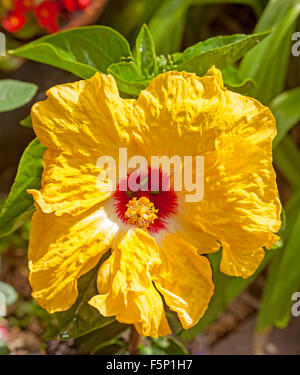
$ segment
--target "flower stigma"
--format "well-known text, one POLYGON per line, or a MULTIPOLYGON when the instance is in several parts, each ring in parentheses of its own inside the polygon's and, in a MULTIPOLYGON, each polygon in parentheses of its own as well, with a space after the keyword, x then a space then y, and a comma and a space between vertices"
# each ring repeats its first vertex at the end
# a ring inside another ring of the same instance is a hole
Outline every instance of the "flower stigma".
POLYGON ((150 201, 147 197, 143 196, 138 199, 135 197, 129 201, 126 205, 127 209, 125 213, 125 217, 130 224, 136 225, 141 228, 145 229, 149 227, 150 225, 154 223, 155 219, 157 219, 157 215, 158 209, 155 208, 154 203, 150 201))

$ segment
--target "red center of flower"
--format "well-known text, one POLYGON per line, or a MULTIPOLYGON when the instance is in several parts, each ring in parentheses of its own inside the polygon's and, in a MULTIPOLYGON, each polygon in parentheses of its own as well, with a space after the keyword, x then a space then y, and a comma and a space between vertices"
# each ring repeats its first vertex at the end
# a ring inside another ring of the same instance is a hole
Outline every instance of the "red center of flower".
POLYGON ((143 227, 139 225, 141 217, 137 217, 140 213, 145 214, 150 221, 145 226, 149 232, 155 233, 167 226, 167 218, 176 213, 178 205, 176 192, 169 187, 169 177, 160 170, 153 171, 150 167, 147 172, 138 174, 135 171, 128 174, 126 178, 119 183, 113 197, 114 201, 114 206, 119 217, 124 223, 133 224, 136 222, 138 226, 143 227), (141 199, 143 197, 148 199, 141 199))

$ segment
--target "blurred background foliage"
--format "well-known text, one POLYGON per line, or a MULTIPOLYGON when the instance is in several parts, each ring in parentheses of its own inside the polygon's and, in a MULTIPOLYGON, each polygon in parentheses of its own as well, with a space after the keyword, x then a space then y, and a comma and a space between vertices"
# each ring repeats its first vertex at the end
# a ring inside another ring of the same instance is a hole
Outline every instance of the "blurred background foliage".
MULTIPOLYGON (((283 223, 280 233, 281 239, 266 255, 262 265, 250 279, 232 278, 219 272, 220 253, 208 255, 214 270, 215 293, 206 313, 196 326, 186 331, 182 330, 175 316, 171 312, 167 313, 175 334, 170 338, 137 342, 133 351, 138 349, 141 354, 185 354, 189 351, 201 353, 202 349, 193 350, 193 344, 201 339, 227 311, 239 295, 252 296, 252 306, 257 313, 253 352, 261 352, 273 327, 285 328, 291 319, 292 294, 300 289, 300 134, 299 130, 300 112, 300 58, 291 54, 293 32, 300 31, 300 0, 120 0, 110 0, 107 4, 97 23, 113 27, 126 37, 133 49, 142 24, 147 24, 152 35, 157 55, 169 55, 186 48, 198 42, 214 36, 241 33, 247 34, 273 31, 266 38, 236 63, 223 71, 224 80, 234 90, 242 87, 272 109, 277 121, 278 135, 274 142, 274 162, 277 172, 280 195, 284 206, 283 223)), ((73 352, 98 354, 117 353, 128 353, 128 347, 136 338, 127 326, 113 321, 98 321, 94 331, 89 333, 84 325, 87 312, 82 311, 80 301, 69 314, 49 316, 31 300, 29 286, 20 288, 18 276, 17 281, 9 276, 10 268, 22 274, 21 280, 26 280, 26 249, 28 238, 29 223, 25 219, 26 225, 0 240, 0 255, 6 265, 2 271, 1 280, 5 281, 0 289, 11 283, 17 290, 20 298, 10 289, 13 296, 9 317, 2 322, 3 327, 12 326, 21 330, 33 324, 38 336, 44 331, 44 340, 39 341, 35 351, 42 350, 48 353, 73 352), (69 339, 65 347, 52 339, 58 335, 62 339, 69 339)), ((15 123, 25 118, 28 113, 36 89, 32 87, 28 98, 29 104, 23 110, 0 114, 0 142, 15 150, 1 154, 0 173, 0 190, 4 200, 15 174, 17 161, 29 140, 34 137, 30 128, 14 127, 15 123), (6 136, 11 123, 17 139, 6 136)), ((41 100, 46 87, 76 79, 71 74, 27 61, 21 68, 11 73, 2 73, 0 77, 4 79, 14 78, 37 83, 39 90, 33 101, 41 100)), ((92 274, 88 274, 80 279, 80 285, 91 284, 92 274)), ((3 353, 9 349, 2 338, 3 353)))

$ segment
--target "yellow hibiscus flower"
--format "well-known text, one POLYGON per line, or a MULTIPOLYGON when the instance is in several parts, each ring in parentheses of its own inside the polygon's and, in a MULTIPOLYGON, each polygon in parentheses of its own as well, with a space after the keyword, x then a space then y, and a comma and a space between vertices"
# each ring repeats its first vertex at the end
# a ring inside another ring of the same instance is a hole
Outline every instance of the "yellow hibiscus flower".
POLYGON ((47 100, 34 104, 32 111, 33 127, 42 144, 48 148, 44 155, 44 168, 41 191, 29 190, 35 199, 37 211, 33 215, 29 249, 30 280, 35 300, 49 312, 64 311, 71 307, 78 295, 77 282, 79 277, 95 267, 105 252, 111 249, 111 255, 100 267, 97 283, 99 293, 89 301, 103 316, 115 316, 118 321, 133 324, 141 335, 156 337, 170 333, 162 299, 177 314, 184 328, 194 326, 206 311, 214 289, 209 261, 203 254, 215 252, 222 246, 221 272, 246 278, 253 274, 264 257, 264 247, 269 248, 277 239, 276 233, 280 227, 280 205, 272 163, 272 140, 276 134, 275 120, 269 109, 255 100, 226 90, 223 86, 221 73, 213 67, 204 78, 184 72, 171 71, 155 77, 148 88, 140 93, 138 99, 121 99, 113 76, 96 73, 91 79, 53 87, 47 93, 47 100), (148 161, 151 156, 204 155, 204 198, 199 202, 185 202, 186 191, 112 191, 107 188, 112 183, 109 179, 99 187, 96 182, 98 174, 104 171, 96 164, 100 155, 110 155, 117 161, 120 148, 128 148, 128 157, 142 154, 148 161))

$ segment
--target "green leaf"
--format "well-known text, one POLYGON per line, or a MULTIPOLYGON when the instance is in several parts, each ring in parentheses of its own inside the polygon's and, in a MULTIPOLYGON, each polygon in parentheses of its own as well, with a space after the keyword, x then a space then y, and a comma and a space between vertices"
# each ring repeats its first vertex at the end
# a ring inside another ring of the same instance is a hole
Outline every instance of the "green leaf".
POLYGON ((239 71, 234 67, 230 65, 224 69, 223 68, 222 73, 224 84, 229 90, 245 95, 250 96, 251 94, 254 90, 255 86, 255 82, 251 79, 243 79, 240 75, 239 71))
POLYGON ((147 26, 144 24, 141 29, 138 35, 136 42, 136 56, 137 66, 142 75, 146 77, 149 77, 157 74, 158 68, 157 60, 153 40, 150 32, 147 26))
POLYGON ((144 78, 138 70, 137 65, 133 62, 122 62, 110 65, 107 72, 113 75, 117 83, 119 90, 123 93, 134 96, 138 96, 141 90, 145 89, 149 84, 150 80, 145 80, 144 78))
POLYGON ((51 335, 57 335, 63 340, 82 336, 100 328, 104 327, 112 323, 115 319, 112 317, 105 317, 100 314, 97 309, 88 304, 89 300, 94 296, 98 294, 96 283, 98 270, 100 266, 105 259, 102 259, 97 266, 79 279, 78 284, 78 289, 79 293, 75 304, 68 310, 63 312, 59 312, 54 314, 56 321, 56 326, 52 327, 52 331, 51 335))
POLYGON ((14 288, 10 285, 4 282, 1 282, 0 280, 0 293, 4 294, 5 298, 6 305, 9 306, 13 304, 17 301, 18 297, 18 294, 14 288))
POLYGON ((280 170, 285 177, 291 184, 294 189, 297 190, 300 188, 300 171, 299 167, 300 163, 300 152, 297 147, 294 143, 289 136, 286 136, 275 149, 273 155, 274 161, 276 165, 280 170))
POLYGON ((292 298, 293 293, 299 291, 300 281, 300 273, 298 265, 300 261, 299 242, 300 244, 300 190, 286 207, 287 219, 287 228, 284 234, 285 244, 284 248, 278 253, 271 265, 266 282, 256 325, 256 330, 260 332, 274 326, 281 328, 285 328, 290 320, 291 312, 291 308, 293 303, 292 298))
POLYGON ((177 53, 174 55, 174 65, 177 70, 182 71, 194 72, 200 76, 206 73, 209 68, 214 65, 221 70, 227 66, 235 62, 243 56, 253 47, 265 38, 270 33, 265 33, 248 35, 240 34, 225 36, 217 36, 198 43, 188 48, 181 53, 177 53))
POLYGON ((258 15, 262 12, 263 8, 263 2, 260 0, 193 0, 193 5, 205 5, 224 4, 228 3, 231 4, 243 4, 251 6, 255 11, 258 15))
POLYGON ((97 71, 106 72, 107 68, 112 64, 120 61, 122 58, 132 56, 128 42, 117 31, 105 26, 88 26, 76 29, 66 30, 53 35, 49 35, 8 52, 12 55, 23 57, 36 61, 57 67, 70 72, 81 78, 89 78, 94 75, 97 71))
POLYGON ((94 348, 92 352, 90 353, 93 355, 112 355, 121 354, 125 352, 126 348, 124 341, 117 339, 112 339, 112 340, 102 343, 94 348))
POLYGON ((246 55, 241 63, 240 69, 241 75, 253 78, 257 84, 255 95, 259 100, 266 104, 270 103, 271 100, 283 90, 289 61, 291 54, 291 36, 295 28, 296 21, 300 13, 300 6, 298 0, 270 0, 254 31, 255 32, 262 32, 268 30, 273 29, 272 33, 261 43, 246 55))
POLYGON ((191 340, 213 322, 217 319, 220 313, 244 290, 257 276, 272 258, 277 251, 267 251, 264 259, 254 274, 249 279, 243 279, 239 277, 231 277, 220 272, 219 268, 221 257, 221 251, 207 255, 211 263, 213 271, 213 281, 215 285, 215 291, 211 301, 206 312, 197 325, 181 333, 180 337, 187 340, 191 340))
POLYGON ((141 28, 144 23, 149 21, 155 12, 157 8, 161 2, 161 0, 128 0, 125 2, 123 2, 122 7, 117 11, 113 20, 113 26, 119 30, 122 34, 129 38, 129 40, 135 40, 139 29, 141 28))
POLYGON ((173 334, 178 336, 183 329, 183 328, 179 319, 177 313, 171 310, 170 311, 168 307, 166 307, 166 315, 168 322, 169 325, 173 334))
POLYGON ((16 80, 7 79, 5 80, 0 80, 0 112, 10 111, 20 107, 30 102, 36 93, 38 88, 35 84, 20 81, 16 80))
POLYGON ((31 142, 22 155, 15 180, 8 197, 5 202, 0 213, 0 238, 7 235, 19 227, 30 217, 34 210, 33 200, 31 195, 27 193, 27 189, 39 189, 41 184, 41 178, 43 167, 42 158, 45 148, 37 138, 31 142))
POLYGON ((0 254, 12 248, 18 248, 25 249, 29 246, 28 245, 30 226, 29 220, 25 222, 23 226, 16 231, 5 237, 0 238, 0 254))
POLYGON ((125 324, 122 324, 115 320, 111 323, 99 329, 82 336, 76 339, 76 346, 78 349, 78 353, 83 354, 89 354, 99 345, 112 340, 113 339, 117 339, 129 326, 125 324))
POLYGON ((276 119, 277 123, 277 127, 278 133, 273 143, 273 148, 276 148, 279 143, 285 136, 292 127, 300 121, 300 105, 299 107, 300 99, 300 86, 291 90, 285 92, 279 95, 270 103, 270 107, 276 119))
POLYGON ((160 338, 156 339, 150 338, 150 345, 148 346, 141 346, 140 345, 139 350, 142 355, 187 355, 189 354, 182 343, 180 341, 173 337, 167 337, 163 338, 160 338))
POLYGON ((153 38, 156 50, 160 54, 168 54, 177 51, 180 47, 186 19, 186 13, 193 0, 163 0, 154 15, 149 22, 149 28, 153 38))
POLYGON ((157 342, 160 339, 152 339, 152 341, 156 341, 156 343, 165 351, 166 355, 187 355, 189 354, 182 343, 174 337, 170 337, 165 340, 165 343, 163 342, 164 340, 160 340, 159 345, 157 342))
POLYGON ((20 125, 25 127, 32 128, 32 120, 30 115, 29 114, 26 118, 20 121, 20 125))
POLYGON ((2 340, 0 340, 0 355, 9 355, 10 353, 10 351, 6 343, 2 340))

